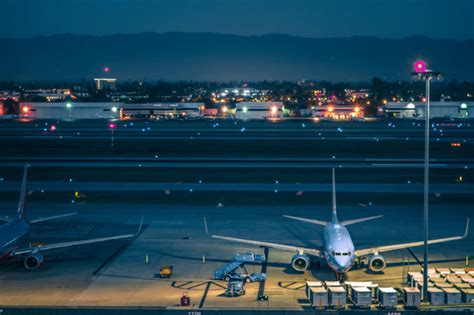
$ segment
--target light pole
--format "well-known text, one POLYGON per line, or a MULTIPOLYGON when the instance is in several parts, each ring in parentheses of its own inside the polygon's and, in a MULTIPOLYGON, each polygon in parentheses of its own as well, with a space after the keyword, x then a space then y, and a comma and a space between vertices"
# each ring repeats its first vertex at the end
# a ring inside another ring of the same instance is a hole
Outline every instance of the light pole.
POLYGON ((110 128, 111 134, 111 151, 115 150, 114 149, 114 131, 116 127, 116 124, 114 122, 110 122, 108 126, 109 130, 110 128))
POLYGON ((439 72, 435 72, 427 69, 426 64, 422 59, 415 62, 413 75, 414 75, 419 79, 425 80, 426 88, 425 123, 425 130, 424 175, 424 212, 423 225, 424 245, 423 268, 423 300, 427 302, 428 278, 428 249, 429 227, 429 156, 430 122, 430 84, 433 79, 439 79, 443 74, 439 72))

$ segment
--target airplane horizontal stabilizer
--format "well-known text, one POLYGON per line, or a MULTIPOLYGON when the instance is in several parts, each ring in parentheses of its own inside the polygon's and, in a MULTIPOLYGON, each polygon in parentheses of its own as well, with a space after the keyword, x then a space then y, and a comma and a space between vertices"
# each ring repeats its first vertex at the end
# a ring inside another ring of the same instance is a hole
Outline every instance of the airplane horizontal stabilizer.
POLYGON ((349 225, 363 222, 376 219, 383 217, 383 215, 376 215, 378 216, 374 216, 357 219, 352 220, 348 220, 340 222, 341 224, 346 226, 349 225))
POLYGON ((287 215, 283 215, 283 217, 291 219, 305 222, 309 223, 314 224, 325 226, 326 226, 328 222, 324 221, 317 220, 304 218, 292 216, 287 215))
POLYGON ((57 215, 55 216, 45 217, 41 217, 30 220, 28 221, 32 224, 33 224, 46 221, 62 218, 75 215, 78 213, 76 212, 72 212, 74 213, 69 213, 57 215))

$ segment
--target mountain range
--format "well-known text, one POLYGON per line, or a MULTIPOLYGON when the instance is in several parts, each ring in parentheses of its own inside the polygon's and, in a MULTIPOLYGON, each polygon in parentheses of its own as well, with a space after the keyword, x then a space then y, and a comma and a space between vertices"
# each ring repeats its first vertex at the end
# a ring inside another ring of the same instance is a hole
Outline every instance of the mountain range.
POLYGON ((213 33, 183 33, 173 32, 105 35, 97 36, 66 34, 25 38, 2 38, 0 53, 0 81, 68 81, 89 80, 95 77, 110 76, 122 80, 165 80, 224 81, 293 80, 304 79, 352 82, 369 80, 375 76, 389 80, 409 80, 413 61, 422 57, 437 70, 444 72, 447 78, 474 81, 474 40, 435 39, 418 36, 396 39, 386 39, 373 37, 311 38, 277 34, 247 36, 213 33), (111 69, 107 75, 101 70, 106 66, 111 69))

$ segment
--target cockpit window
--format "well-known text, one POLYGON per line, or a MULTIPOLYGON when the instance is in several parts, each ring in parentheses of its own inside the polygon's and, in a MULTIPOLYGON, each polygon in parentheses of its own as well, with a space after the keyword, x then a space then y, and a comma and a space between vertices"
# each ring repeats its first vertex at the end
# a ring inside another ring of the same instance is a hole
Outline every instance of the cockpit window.
POLYGON ((335 252, 334 250, 333 255, 334 256, 350 256, 351 253, 349 252, 335 252))

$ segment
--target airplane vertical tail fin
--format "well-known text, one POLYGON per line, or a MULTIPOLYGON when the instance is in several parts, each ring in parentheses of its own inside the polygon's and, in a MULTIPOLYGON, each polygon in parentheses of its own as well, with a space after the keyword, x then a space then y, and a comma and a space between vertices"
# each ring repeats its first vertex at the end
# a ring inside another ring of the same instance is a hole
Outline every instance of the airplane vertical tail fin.
POLYGON ((17 213, 18 213, 18 218, 23 218, 26 216, 25 207, 26 191, 28 171, 28 167, 26 164, 24 167, 23 179, 22 180, 20 195, 17 213))
POLYGON ((337 223, 338 221, 337 213, 336 198, 336 193, 335 174, 335 170, 333 167, 332 172, 332 219, 333 223, 337 223))

